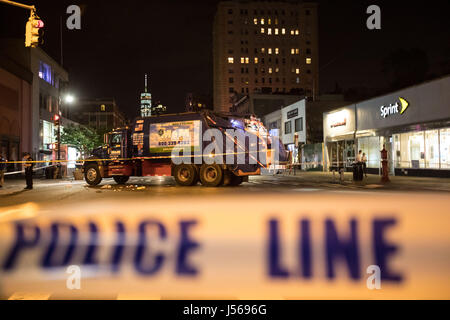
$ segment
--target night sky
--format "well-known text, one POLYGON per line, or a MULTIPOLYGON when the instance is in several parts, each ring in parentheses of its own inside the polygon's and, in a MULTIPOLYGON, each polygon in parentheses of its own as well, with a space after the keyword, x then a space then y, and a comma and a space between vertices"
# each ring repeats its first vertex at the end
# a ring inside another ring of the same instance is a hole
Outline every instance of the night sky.
MULTIPOLYGON (((71 89, 77 97, 86 98, 114 97, 122 111, 131 119, 139 113, 139 93, 143 90, 143 79, 146 72, 150 74, 150 89, 154 100, 159 100, 168 107, 169 112, 183 111, 185 95, 189 92, 212 94, 213 67, 212 62, 212 28, 215 8, 218 1, 195 1, 187 0, 145 1, 141 0, 115 1, 49 1, 26 1, 21 3, 35 4, 38 14, 45 23, 45 42, 42 48, 59 62, 60 56, 60 16, 63 16, 63 27, 68 16, 65 11, 69 4, 79 4, 83 9, 81 30, 63 30, 64 67, 69 71, 71 89)), ((387 81, 381 67, 381 59, 396 48, 420 48, 427 53, 431 71, 439 73, 439 63, 450 60, 450 25, 449 21, 450 1, 367 1, 363 0, 347 1, 318 0, 319 6, 319 44, 320 92, 328 92, 334 89, 336 83, 343 88, 362 86, 377 88, 386 87, 387 81), (366 27, 366 9, 371 3, 381 6, 382 30, 369 31, 366 27)), ((28 18, 28 11, 0 3, 0 36, 24 37, 25 24, 28 18)))

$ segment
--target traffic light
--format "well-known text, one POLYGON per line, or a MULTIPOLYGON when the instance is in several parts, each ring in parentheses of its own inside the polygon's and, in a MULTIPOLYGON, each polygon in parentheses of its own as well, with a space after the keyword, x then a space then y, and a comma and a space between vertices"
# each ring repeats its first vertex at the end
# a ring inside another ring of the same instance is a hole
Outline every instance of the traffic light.
POLYGON ((60 124, 60 116, 56 114, 55 114, 53 118, 54 122, 54 124, 55 126, 59 126, 60 124))
POLYGON ((34 48, 38 46, 39 42, 39 33, 40 29, 44 27, 44 24, 42 20, 41 20, 32 12, 28 21, 26 25, 25 46, 28 47, 32 47, 34 48))

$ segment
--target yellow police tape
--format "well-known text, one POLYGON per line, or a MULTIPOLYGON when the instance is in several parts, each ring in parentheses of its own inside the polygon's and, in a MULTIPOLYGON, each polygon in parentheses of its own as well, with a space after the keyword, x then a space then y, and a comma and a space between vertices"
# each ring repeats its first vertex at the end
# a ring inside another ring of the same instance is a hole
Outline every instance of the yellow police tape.
MULTIPOLYGON (((143 160, 165 159, 178 158, 205 157, 205 155, 200 154, 194 154, 190 155, 181 155, 159 156, 144 157, 128 158, 113 158, 99 159, 97 158, 93 159, 71 160, 38 160, 29 161, 25 160, 19 161, 0 161, 0 163, 11 164, 19 164, 42 163, 47 163, 51 162, 54 163, 83 162, 114 161, 112 162, 120 161, 143 160)), ((215 157, 220 156, 233 155, 246 154, 246 152, 231 152, 229 153, 219 153, 208 155, 206 157, 215 157)))
POLYGON ((54 298, 93 297, 132 297, 164 299, 186 298, 190 299, 219 298, 242 299, 450 299, 450 197, 446 194, 405 194, 384 192, 375 194, 278 194, 196 197, 169 197, 150 200, 120 199, 41 207, 32 204, 0 209, 0 291, 3 298, 18 292, 44 293, 54 298))

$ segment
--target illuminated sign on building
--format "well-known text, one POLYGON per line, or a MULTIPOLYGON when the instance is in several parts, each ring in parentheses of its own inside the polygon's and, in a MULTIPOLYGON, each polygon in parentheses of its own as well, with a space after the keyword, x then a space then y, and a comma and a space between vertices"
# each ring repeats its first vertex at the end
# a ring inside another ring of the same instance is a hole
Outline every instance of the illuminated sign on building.
POLYGON ((401 109, 399 111, 399 105, 398 101, 394 104, 390 104, 389 107, 383 106, 380 107, 381 116, 382 118, 386 118, 387 116, 399 113, 402 114, 405 112, 409 105, 409 103, 403 98, 399 97, 400 105, 401 105, 401 109))
POLYGON ((345 117, 343 120, 339 122, 335 122, 330 125, 331 128, 334 128, 342 126, 346 126, 347 122, 347 120, 345 117))
POLYGON ((334 112, 328 115, 327 118, 327 124, 329 128, 333 129, 342 127, 346 127, 351 118, 351 117, 348 110, 339 110, 341 111, 334 112))

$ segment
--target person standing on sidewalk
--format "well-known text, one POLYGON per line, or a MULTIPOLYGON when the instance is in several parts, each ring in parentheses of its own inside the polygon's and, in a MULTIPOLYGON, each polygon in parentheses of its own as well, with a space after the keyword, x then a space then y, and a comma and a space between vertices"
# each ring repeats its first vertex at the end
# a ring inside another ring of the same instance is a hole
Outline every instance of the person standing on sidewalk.
POLYGON ((361 160, 363 168, 363 172, 366 178, 367 178, 367 170, 366 172, 367 164, 367 157, 365 153, 363 153, 361 160))
POLYGON ((33 189, 33 180, 32 176, 33 172, 33 168, 34 164, 32 163, 33 159, 30 154, 31 153, 25 153, 23 159, 23 161, 27 161, 24 163, 26 182, 27 186, 23 189, 29 190, 33 189))
POLYGON ((2 154, 0 154, 0 188, 2 188, 4 183, 4 176, 6 169, 6 164, 7 160, 4 158, 2 154))

